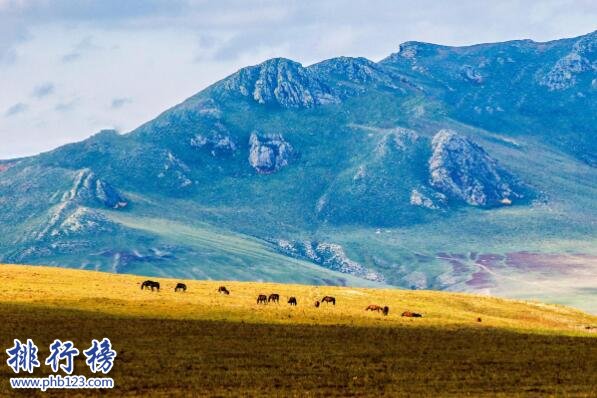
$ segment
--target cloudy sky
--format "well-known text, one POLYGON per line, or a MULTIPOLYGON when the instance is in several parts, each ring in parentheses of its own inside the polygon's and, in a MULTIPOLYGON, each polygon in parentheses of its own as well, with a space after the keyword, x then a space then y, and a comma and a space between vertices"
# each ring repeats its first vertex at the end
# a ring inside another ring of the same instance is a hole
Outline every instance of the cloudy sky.
POLYGON ((376 61, 395 51, 401 42, 415 40, 450 45, 461 45, 526 38, 541 41, 581 35, 597 29, 597 2, 593 0, 467 0, 453 1, 411 0, 363 1, 329 0, 268 1, 116 0, 0 0, 0 159, 34 154, 86 137, 103 128, 114 128, 122 132, 128 131, 241 67, 278 56, 292 58, 306 65, 338 55, 364 56, 376 61))

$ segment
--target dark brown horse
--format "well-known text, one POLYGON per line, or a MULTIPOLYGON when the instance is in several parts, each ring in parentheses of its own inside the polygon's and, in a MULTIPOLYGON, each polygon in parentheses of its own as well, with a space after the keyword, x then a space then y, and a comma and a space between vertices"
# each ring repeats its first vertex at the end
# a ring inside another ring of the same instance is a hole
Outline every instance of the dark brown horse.
POLYGON ((385 317, 386 316, 389 314, 389 308, 388 306, 384 306, 384 307, 382 311, 385 317))
POLYGON ((268 298, 268 302, 272 301, 276 303, 279 303, 279 298, 280 298, 279 294, 275 293, 272 293, 268 298))
POLYGON ((320 301, 316 301, 314 304, 314 305, 317 309, 320 305, 320 301))
POLYGON ((159 293, 160 287, 160 283, 155 281, 147 280, 141 284, 141 290, 151 288, 151 291, 154 291, 154 287, 159 293))
POLYGON ((322 298, 321 302, 324 303, 332 303, 334 305, 336 304, 336 300, 335 297, 330 296, 326 296, 322 298))
POLYGON ((267 304, 267 296, 263 294, 259 294, 257 300, 257 304, 267 304))
POLYGON ((402 317, 423 317, 423 315, 419 313, 408 311, 406 311, 401 314, 402 317))
POLYGON ((174 290, 176 292, 180 290, 181 291, 186 292, 187 288, 186 284, 182 283, 177 283, 177 284, 174 290))
POLYGON ((218 288, 218 292, 222 294, 229 295, 230 293, 225 286, 221 286, 218 288))
POLYGON ((295 297, 293 296, 289 298, 288 303, 289 304, 292 306, 296 306, 297 305, 297 301, 295 297))

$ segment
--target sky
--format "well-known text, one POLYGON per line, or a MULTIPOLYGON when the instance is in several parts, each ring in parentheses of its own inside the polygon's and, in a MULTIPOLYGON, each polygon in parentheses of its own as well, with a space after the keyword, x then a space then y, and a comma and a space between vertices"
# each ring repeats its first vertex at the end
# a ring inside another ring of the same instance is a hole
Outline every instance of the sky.
POLYGON ((33 155, 67 143, 83 139, 102 129, 111 128, 125 133, 244 66, 256 64, 273 57, 288 57, 306 65, 335 56, 362 56, 377 61, 396 51, 402 42, 413 40, 448 45, 464 45, 520 39, 543 41, 582 35, 597 29, 597 1, 593 0, 462 0, 458 1, 406 0, 309 0, 287 1, 99 0, 0 0, 0 159, 33 155))

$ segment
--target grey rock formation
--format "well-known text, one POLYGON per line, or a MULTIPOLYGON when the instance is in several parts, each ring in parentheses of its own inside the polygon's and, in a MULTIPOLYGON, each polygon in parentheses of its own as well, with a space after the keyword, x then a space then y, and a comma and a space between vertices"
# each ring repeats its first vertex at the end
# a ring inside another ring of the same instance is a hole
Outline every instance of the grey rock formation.
POLYGON ((267 174, 275 172, 287 165, 294 154, 294 148, 286 141, 285 141, 281 134, 273 134, 261 135, 254 131, 250 137, 249 143, 250 147, 249 154, 249 163, 259 174, 267 174))
POLYGON ((573 46, 571 51, 566 55, 558 60, 553 67, 540 81, 542 85, 546 86, 551 90, 563 90, 571 87, 576 84, 577 76, 582 73, 592 71, 597 71, 597 31, 580 38, 573 46))
POLYGON ((296 62, 281 58, 274 58, 256 66, 245 68, 229 78, 225 83, 225 87, 229 90, 237 91, 261 104, 275 104, 285 108, 309 108, 314 106, 339 102, 338 96, 333 93, 332 89, 319 79, 315 73, 296 62))
POLYGON ((427 187, 422 186, 417 188, 412 189, 410 197, 410 205, 417 206, 435 210, 439 209, 445 206, 446 199, 445 195, 439 192, 435 192, 427 187))
POLYGON ((63 194, 62 201, 64 202, 71 201, 88 206, 100 205, 104 207, 118 209, 126 207, 130 202, 114 188, 110 184, 99 178, 89 169, 84 169, 76 172, 73 182, 72 188, 63 194))
POLYGON ((204 133, 196 133, 190 140, 190 145, 194 147, 207 149, 213 157, 235 153, 237 146, 235 142, 224 125, 220 122, 215 122, 212 129, 204 133))
POLYGON ((385 279, 383 275, 367 268, 357 262, 350 259, 346 254, 342 246, 337 244, 324 242, 298 241, 280 240, 273 241, 277 245, 277 249, 286 254, 291 256, 308 260, 327 268, 333 270, 359 277, 372 281, 383 282, 385 279))
POLYGON ((371 84, 384 86, 392 88, 398 87, 394 83, 392 74, 382 66, 365 58, 339 57, 324 61, 308 67, 309 70, 327 78, 337 79, 359 84, 371 84))
POLYGON ((480 72, 471 66, 469 65, 464 65, 461 70, 461 73, 464 79, 468 81, 476 84, 480 84, 483 83, 484 79, 480 72))
POLYGON ((499 168, 495 160, 490 157, 482 148, 465 137, 449 130, 442 130, 433 137, 432 144, 432 155, 429 161, 430 185, 450 197, 462 200, 473 206, 493 206, 502 204, 503 199, 511 199, 518 196, 512 189, 508 181, 507 173, 499 168))

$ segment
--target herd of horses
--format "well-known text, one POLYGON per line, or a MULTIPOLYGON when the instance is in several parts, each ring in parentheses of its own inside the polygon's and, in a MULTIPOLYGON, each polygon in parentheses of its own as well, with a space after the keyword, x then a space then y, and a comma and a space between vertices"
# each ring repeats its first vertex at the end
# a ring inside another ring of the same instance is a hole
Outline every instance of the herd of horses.
MULTIPOLYGON (((278 304, 280 300, 280 295, 277 293, 273 293, 269 295, 263 294, 259 294, 257 298, 257 304, 264 304, 273 303, 278 304)), ((371 304, 365 308, 365 311, 369 311, 381 313, 386 317, 389 313, 389 306, 380 306, 375 304, 371 304)), ((152 280, 147 280, 141 283, 141 290, 148 289, 159 292, 160 290, 160 283, 152 280)), ((336 305, 336 298, 332 296, 325 296, 320 300, 315 301, 314 306, 318 309, 322 303, 336 305)), ((403 317, 409 317, 416 318, 423 317, 423 315, 419 313, 409 311, 405 311, 400 315, 403 317)), ((182 283, 177 283, 174 289, 175 292, 186 292, 187 288, 186 284, 182 283)), ((224 286, 220 286, 217 291, 219 294, 230 295, 230 291, 224 286)), ((292 296, 288 299, 287 303, 292 306, 297 306, 298 304, 296 297, 292 296)), ((480 317, 477 321, 480 322, 480 317)))

